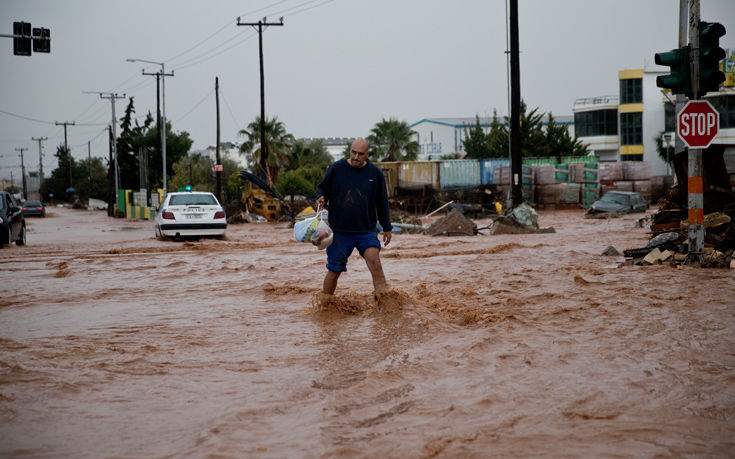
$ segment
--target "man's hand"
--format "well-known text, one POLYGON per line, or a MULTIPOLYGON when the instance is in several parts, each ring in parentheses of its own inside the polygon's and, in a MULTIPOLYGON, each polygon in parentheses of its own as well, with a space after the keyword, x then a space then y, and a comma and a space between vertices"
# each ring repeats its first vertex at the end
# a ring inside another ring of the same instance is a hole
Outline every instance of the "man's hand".
POLYGON ((320 196, 315 202, 317 206, 324 208, 325 206, 325 201, 324 196, 320 196))
POLYGON ((386 246, 390 243, 392 236, 392 232, 390 231, 384 231, 383 234, 383 245, 386 246))

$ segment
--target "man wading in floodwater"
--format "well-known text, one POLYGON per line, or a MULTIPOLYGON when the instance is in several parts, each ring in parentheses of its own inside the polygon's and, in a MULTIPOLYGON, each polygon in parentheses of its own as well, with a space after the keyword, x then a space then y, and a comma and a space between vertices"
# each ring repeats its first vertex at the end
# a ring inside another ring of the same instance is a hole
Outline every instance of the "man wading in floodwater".
POLYGON ((384 175, 380 169, 367 161, 369 154, 369 148, 366 140, 359 138, 352 142, 349 159, 342 159, 332 164, 327 170, 324 177, 317 187, 317 204, 323 207, 329 204, 328 222, 333 233, 333 242, 327 249, 327 273, 324 280, 322 293, 330 295, 334 294, 340 274, 345 271, 349 256, 355 247, 365 260, 372 276, 376 298, 387 291, 387 286, 379 255, 381 246, 377 236, 376 224, 378 220, 383 228, 383 243, 386 247, 391 242, 392 228, 390 221, 388 199, 384 175))

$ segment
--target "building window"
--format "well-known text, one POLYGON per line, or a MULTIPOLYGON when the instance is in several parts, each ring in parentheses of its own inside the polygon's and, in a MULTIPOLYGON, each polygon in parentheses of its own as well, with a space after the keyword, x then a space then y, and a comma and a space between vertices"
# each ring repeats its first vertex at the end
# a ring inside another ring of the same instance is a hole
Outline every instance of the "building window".
POLYGON ((735 128, 735 96, 722 95, 715 97, 705 99, 710 102, 719 113, 720 118, 719 129, 735 128))
POLYGON ((574 113, 574 124, 575 132, 579 137, 596 136, 613 136, 618 134, 617 109, 605 109, 603 110, 597 110, 580 112, 574 113))
POLYGON ((642 112, 634 112, 632 113, 624 113, 620 114, 620 131, 621 145, 643 145, 642 126, 642 112))
POLYGON ((674 132, 676 129, 676 117, 675 104, 667 101, 664 108, 665 110, 665 121, 664 132, 674 132))
POLYGON ((642 88, 642 79, 622 79, 620 82, 620 104, 643 103, 642 88))
POLYGON ((621 155, 621 161, 643 161, 643 155, 639 154, 636 154, 632 155, 621 155))

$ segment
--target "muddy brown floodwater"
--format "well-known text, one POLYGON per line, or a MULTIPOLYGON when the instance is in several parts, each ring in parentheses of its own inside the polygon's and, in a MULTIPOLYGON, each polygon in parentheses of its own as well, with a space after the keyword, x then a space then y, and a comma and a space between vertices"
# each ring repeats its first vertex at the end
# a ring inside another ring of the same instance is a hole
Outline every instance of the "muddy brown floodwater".
POLYGON ((580 210, 540 211, 540 226, 555 226, 557 234, 445 237, 397 234, 381 256, 392 290, 379 307, 374 303, 369 273, 359 257, 352 257, 332 303, 314 302, 324 274, 325 254, 309 244, 295 242, 287 223, 230 225, 226 240, 156 241, 151 222, 107 218, 104 213, 52 207, 46 219, 28 219, 28 246, 0 249, 0 457, 397 457, 732 457, 735 450, 735 271, 690 268, 618 266, 620 259, 599 255, 610 244, 621 250, 645 245, 649 230, 635 227, 640 215, 608 220, 584 220, 580 210))

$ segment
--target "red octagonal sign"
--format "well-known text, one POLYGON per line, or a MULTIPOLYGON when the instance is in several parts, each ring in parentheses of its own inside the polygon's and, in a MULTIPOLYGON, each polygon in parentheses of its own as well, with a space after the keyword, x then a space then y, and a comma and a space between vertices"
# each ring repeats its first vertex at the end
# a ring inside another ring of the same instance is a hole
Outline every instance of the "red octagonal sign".
POLYGON ((677 134, 689 148, 707 148, 718 134, 719 128, 719 114, 708 101, 702 101, 694 100, 688 102, 680 112, 677 118, 677 134))

